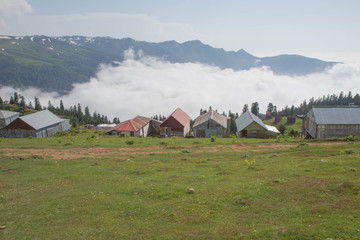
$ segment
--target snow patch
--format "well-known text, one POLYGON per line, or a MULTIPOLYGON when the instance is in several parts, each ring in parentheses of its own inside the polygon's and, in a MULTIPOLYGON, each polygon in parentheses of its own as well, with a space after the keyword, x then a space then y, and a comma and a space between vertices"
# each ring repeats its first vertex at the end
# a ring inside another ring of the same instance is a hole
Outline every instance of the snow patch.
POLYGON ((49 38, 48 39, 48 40, 51 44, 51 39, 49 38))
POLYGON ((3 52, 6 50, 3 48, 0 50, 3 52))
POLYGON ((0 39, 11 39, 11 37, 7 36, 0 36, 0 39))
POLYGON ((30 37, 30 40, 33 42, 34 41, 34 37, 30 37))

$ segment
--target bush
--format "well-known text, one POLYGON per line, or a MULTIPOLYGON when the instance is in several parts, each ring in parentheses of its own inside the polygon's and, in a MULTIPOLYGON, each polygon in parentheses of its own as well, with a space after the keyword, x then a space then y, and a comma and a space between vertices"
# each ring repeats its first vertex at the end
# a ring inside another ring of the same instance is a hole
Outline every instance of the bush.
POLYGON ((121 138, 126 137, 126 134, 122 133, 119 133, 119 137, 121 138))
POLYGON ((212 141, 210 142, 214 142, 218 139, 217 138, 216 136, 211 136, 210 140, 212 141))
POLYGON ((292 129, 291 130, 289 133, 289 136, 294 137, 298 137, 300 135, 299 131, 292 129))
POLYGON ((286 126, 285 125, 281 123, 280 125, 279 123, 278 129, 281 134, 284 135, 284 134, 286 130, 286 126))
POLYGON ((134 141, 132 140, 127 140, 125 143, 128 145, 133 145, 134 143, 134 141))

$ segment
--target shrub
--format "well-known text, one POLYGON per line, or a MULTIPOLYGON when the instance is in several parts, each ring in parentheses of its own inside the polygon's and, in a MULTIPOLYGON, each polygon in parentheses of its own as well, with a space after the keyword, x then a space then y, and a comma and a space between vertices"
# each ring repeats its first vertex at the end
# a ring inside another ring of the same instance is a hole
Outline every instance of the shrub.
POLYGON ((127 140, 125 143, 128 145, 133 145, 134 143, 134 141, 132 140, 127 140))
POLYGON ((211 136, 210 140, 212 141, 210 142, 214 142, 218 139, 217 138, 216 136, 211 136))
POLYGON ((291 130, 289 133, 289 136, 296 137, 298 137, 300 135, 299 131, 292 129, 291 130))
POLYGON ((122 138, 127 136, 123 133, 119 133, 119 137, 122 138))
POLYGON ((284 135, 284 134, 286 130, 286 126, 285 125, 281 123, 280 125, 279 123, 278 129, 281 134, 284 135))

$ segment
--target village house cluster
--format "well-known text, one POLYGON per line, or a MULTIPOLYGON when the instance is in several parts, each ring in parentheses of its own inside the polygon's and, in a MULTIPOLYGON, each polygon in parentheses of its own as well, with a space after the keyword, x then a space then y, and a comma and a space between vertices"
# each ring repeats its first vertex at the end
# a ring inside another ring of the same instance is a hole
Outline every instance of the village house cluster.
MULTIPOLYGON (((306 115, 301 117, 303 121, 302 126, 302 131, 305 138, 334 138, 346 137, 351 135, 360 137, 360 108, 350 107, 333 107, 331 108, 312 108, 306 115)), ((129 120, 116 124, 109 125, 105 124, 97 126, 98 129, 104 130, 107 135, 126 135, 130 137, 145 137, 152 136, 168 138, 169 137, 178 137, 182 138, 190 135, 191 130, 190 123, 192 118, 179 107, 163 121, 160 121, 142 116, 137 116, 129 120)), ((44 137, 51 136, 60 131, 66 131, 70 129, 69 119, 62 119, 47 110, 20 117, 19 113, 0 110, 0 137, 16 138, 33 137, 44 137)), ((229 118, 211 109, 207 112, 203 113, 195 119, 192 128, 192 136, 196 138, 208 138, 215 136, 219 138, 224 138, 230 136, 230 118, 229 118)), ((235 121, 237 129, 236 136, 239 138, 276 138, 280 133, 276 127, 264 124, 262 120, 257 116, 249 111, 246 111, 238 117, 235 121)), ((288 123, 295 123, 296 117, 288 117, 288 123)), ((281 120, 281 115, 275 116, 275 122, 281 120)))

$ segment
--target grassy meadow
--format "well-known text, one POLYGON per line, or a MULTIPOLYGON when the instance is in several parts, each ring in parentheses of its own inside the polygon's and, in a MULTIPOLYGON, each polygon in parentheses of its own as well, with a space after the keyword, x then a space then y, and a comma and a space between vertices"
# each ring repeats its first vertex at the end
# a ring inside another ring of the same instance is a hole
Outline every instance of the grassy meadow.
POLYGON ((208 139, 194 139, 122 138, 102 135, 88 130, 79 130, 60 136, 35 139, 0 139, 0 239, 328 239, 357 239, 360 235, 360 142, 340 140, 306 140, 282 137, 272 140, 248 139, 217 139, 213 142, 208 139), (194 188, 195 194, 187 193, 188 188, 194 188))

